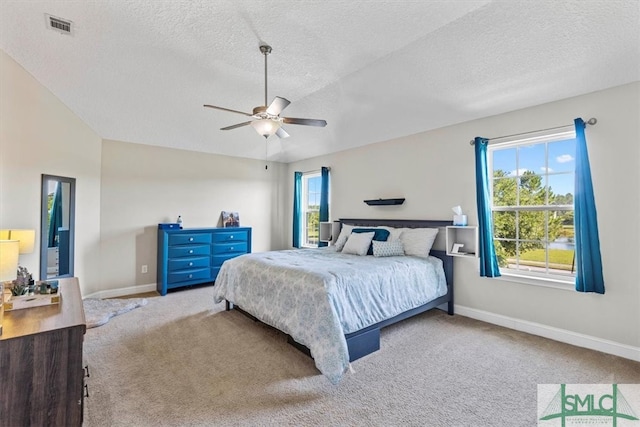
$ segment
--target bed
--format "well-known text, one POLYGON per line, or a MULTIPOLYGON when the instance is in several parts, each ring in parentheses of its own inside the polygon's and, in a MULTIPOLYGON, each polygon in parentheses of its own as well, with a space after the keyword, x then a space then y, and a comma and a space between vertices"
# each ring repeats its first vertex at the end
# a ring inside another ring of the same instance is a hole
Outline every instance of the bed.
MULTIPOLYGON (((453 315, 453 259, 440 250, 432 249, 427 256, 361 256, 337 252, 333 245, 325 248, 276 251, 248 254, 225 261, 217 277, 214 287, 214 300, 217 304, 225 300, 227 310, 235 309, 286 334, 290 343, 312 356, 317 367, 333 384, 337 383, 350 368, 350 363, 380 349, 380 329, 384 327, 437 307, 444 308, 449 314, 453 315)), ((412 220, 341 219, 341 227, 367 231, 373 228, 411 229, 407 233, 437 228, 441 230, 451 221, 412 220)))

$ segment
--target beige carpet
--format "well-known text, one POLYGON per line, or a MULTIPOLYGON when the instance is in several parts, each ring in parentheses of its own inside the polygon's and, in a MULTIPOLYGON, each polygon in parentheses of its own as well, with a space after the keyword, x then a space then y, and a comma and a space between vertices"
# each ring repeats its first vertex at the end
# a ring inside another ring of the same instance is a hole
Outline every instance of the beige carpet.
POLYGON ((525 334, 459 316, 451 317, 439 311, 426 313, 382 330, 381 350, 353 363, 354 370, 335 387, 314 368, 313 361, 286 343, 283 335, 236 312, 224 312, 223 304, 213 305, 211 287, 175 291, 163 297, 147 297, 148 305, 114 318, 102 327, 88 330, 85 339, 85 357, 91 376, 87 380, 90 396, 85 403, 85 426, 379 426, 535 426, 537 417, 537 383, 640 383, 640 363, 635 362, 525 334))

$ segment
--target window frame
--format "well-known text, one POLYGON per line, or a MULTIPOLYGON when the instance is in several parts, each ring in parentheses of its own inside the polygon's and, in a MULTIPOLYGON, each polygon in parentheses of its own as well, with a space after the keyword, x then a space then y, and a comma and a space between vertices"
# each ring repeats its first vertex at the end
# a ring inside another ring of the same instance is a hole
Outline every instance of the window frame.
MULTIPOLYGON (((549 172, 549 162, 550 158, 549 147, 550 143, 568 140, 576 138, 575 130, 556 132, 538 132, 528 137, 513 137, 489 144, 487 148, 487 157, 490 186, 490 208, 492 216, 492 236, 494 242, 499 240, 516 242, 516 248, 520 247, 518 242, 525 242, 534 241, 549 245, 549 219, 548 214, 555 212, 575 212, 574 204, 555 205, 550 203, 548 190, 546 191, 544 205, 520 205, 520 191, 516 192, 516 205, 494 206, 494 200, 495 178, 494 173, 494 152, 513 148, 529 146, 540 144, 545 144, 544 165, 544 173, 534 172, 543 179, 543 188, 550 188, 549 176, 565 175, 569 173, 575 174, 575 163, 572 171, 549 172), (518 229, 519 225, 518 218, 521 212, 546 212, 544 238, 533 240, 520 238, 518 229), (516 230, 515 238, 496 238, 495 222, 496 212, 514 212, 514 219, 516 230)), ((500 268, 500 273, 507 280, 513 280, 524 283, 555 287, 566 289, 575 284, 575 270, 570 274, 554 274, 550 271, 548 246, 545 250, 544 272, 526 271, 518 269, 500 268)), ((520 170, 520 150, 516 150, 516 170, 520 170)), ((516 249, 517 265, 520 265, 519 249, 516 249)), ((515 177, 519 187, 519 180, 523 175, 516 173, 515 177)), ((575 240, 574 243, 574 257, 575 255, 575 240)), ((575 190, 571 194, 575 197, 575 190)), ((509 176, 500 178, 505 179, 509 176)))
MULTIPOLYGON (((319 221, 318 224, 318 240, 314 243, 310 242, 309 233, 308 214, 316 211, 319 217, 319 203, 317 209, 309 209, 309 180, 313 178, 321 178, 321 171, 304 172, 302 176, 302 189, 301 212, 301 247, 306 248, 317 248, 319 243, 319 221)), ((318 195, 320 195, 321 190, 319 187, 318 195)))

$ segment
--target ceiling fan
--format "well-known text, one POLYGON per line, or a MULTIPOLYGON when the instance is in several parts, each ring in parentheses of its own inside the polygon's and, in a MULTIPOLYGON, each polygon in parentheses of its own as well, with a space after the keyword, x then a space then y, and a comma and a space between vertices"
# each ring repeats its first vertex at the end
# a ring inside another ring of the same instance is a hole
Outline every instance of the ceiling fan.
POLYGON ((204 104, 204 107, 241 114, 252 118, 252 120, 245 122, 221 128, 221 130, 230 130, 245 126, 250 124, 261 135, 267 138, 275 133, 280 138, 285 138, 290 135, 282 128, 282 123, 290 124, 325 127, 327 124, 326 120, 283 117, 279 114, 291 103, 287 99, 276 96, 268 107, 267 104, 267 56, 271 53, 272 49, 270 45, 260 45, 260 52, 265 56, 265 105, 253 108, 252 114, 208 104, 204 104))

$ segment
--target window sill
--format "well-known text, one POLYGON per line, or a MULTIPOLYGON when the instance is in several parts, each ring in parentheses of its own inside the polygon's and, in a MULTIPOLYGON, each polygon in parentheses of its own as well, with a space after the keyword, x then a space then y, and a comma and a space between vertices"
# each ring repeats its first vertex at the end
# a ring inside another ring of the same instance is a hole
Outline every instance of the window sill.
POLYGON ((569 291, 575 291, 575 285, 574 281, 561 280, 557 279, 535 277, 501 272, 501 277, 495 277, 494 279, 524 284, 529 285, 545 287, 569 291))

